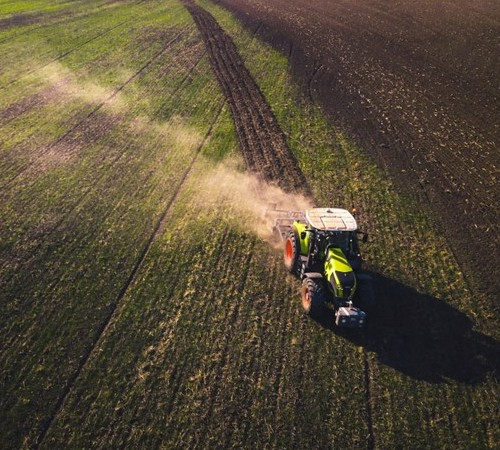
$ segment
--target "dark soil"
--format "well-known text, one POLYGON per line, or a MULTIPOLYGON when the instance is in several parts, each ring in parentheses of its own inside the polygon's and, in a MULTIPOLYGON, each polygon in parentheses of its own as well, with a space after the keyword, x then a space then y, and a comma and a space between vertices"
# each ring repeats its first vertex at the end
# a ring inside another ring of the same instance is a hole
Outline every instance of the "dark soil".
POLYGON ((0 19, 0 29, 4 30, 12 27, 20 27, 34 24, 42 20, 43 15, 38 13, 32 14, 20 14, 0 19))
POLYGON ((218 3, 230 10, 251 27, 260 24, 261 35, 288 56, 306 95, 324 105, 335 123, 340 124, 368 154, 409 192, 414 193, 436 219, 436 224, 449 241, 472 288, 494 299, 500 288, 500 254, 498 234, 499 196, 497 178, 500 159, 498 148, 500 141, 500 60, 498 51, 500 40, 500 3, 490 0, 432 2, 428 0, 417 2, 406 0, 390 3, 374 0, 359 2, 312 0, 305 2, 294 0, 222 0, 218 3))
POLYGON ((309 188, 293 154, 287 145, 285 137, 274 115, 255 82, 246 68, 243 61, 231 39, 225 33, 210 13, 198 6, 191 0, 185 0, 184 4, 195 20, 207 48, 213 69, 230 106, 237 133, 239 144, 248 169, 267 181, 278 185, 286 191, 309 194, 309 188))
POLYGON ((45 88, 38 92, 32 95, 22 99, 14 103, 3 110, 0 110, 0 127, 3 127, 20 116, 29 112, 36 108, 40 108, 56 101, 60 98, 61 95, 59 83, 45 88))

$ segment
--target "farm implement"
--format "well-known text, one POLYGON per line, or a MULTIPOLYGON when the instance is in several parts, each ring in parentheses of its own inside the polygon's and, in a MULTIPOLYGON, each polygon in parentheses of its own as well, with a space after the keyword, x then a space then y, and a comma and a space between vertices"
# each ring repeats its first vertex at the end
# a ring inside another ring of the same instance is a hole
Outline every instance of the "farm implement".
POLYGON ((279 210, 275 208, 267 211, 267 216, 273 219, 273 232, 284 244, 284 264, 289 272, 299 277, 302 281, 301 297, 304 311, 312 316, 319 316, 326 305, 332 306, 335 313, 335 324, 340 327, 360 328, 366 324, 367 316, 366 312, 374 305, 374 298, 371 277, 361 271, 362 259, 360 254, 358 236, 363 242, 367 242, 368 234, 359 230, 355 219, 352 214, 343 209, 333 208, 315 208, 304 211, 291 211, 279 210))

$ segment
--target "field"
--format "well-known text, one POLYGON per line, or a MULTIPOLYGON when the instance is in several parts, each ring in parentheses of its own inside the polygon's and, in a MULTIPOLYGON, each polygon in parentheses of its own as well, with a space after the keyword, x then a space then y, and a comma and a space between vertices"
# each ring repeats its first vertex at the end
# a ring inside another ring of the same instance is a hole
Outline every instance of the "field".
POLYGON ((500 289, 500 253, 498 249, 498 219, 500 212, 497 199, 500 194, 498 185, 500 128, 498 122, 500 114, 499 79, 500 10, 498 2, 490 0, 466 1, 402 1, 390 4, 379 0, 370 0, 361 4, 339 0, 315 0, 308 2, 278 0, 269 5, 265 0, 221 0, 220 4, 225 5, 251 26, 259 25, 259 35, 287 54, 307 96, 323 105, 328 114, 395 180, 409 191, 419 194, 421 207, 427 207, 451 246, 475 291, 486 296, 497 296, 500 289), (484 266, 485 254, 493 274, 477 269, 484 266))
MULTIPOLYGON (((243 24, 222 7, 205 0, 91 1, 0 1, 0 285, 1 351, 0 448, 497 448, 500 442, 498 373, 500 356, 496 290, 475 288, 489 273, 495 287, 497 266, 482 268, 477 278, 455 241, 440 230, 451 215, 436 221, 421 191, 402 188, 402 182, 373 150, 360 135, 315 94, 303 89, 296 79, 299 50, 281 51, 275 49, 287 40, 270 32, 274 25, 252 11, 254 18, 243 24), (313 204, 356 207, 358 221, 371 235, 362 253, 375 280, 377 307, 365 331, 347 332, 333 328, 331 315, 315 321, 303 315, 298 297, 300 282, 284 272, 280 251, 270 238, 263 214, 271 201, 290 208, 304 208, 313 204)), ((484 221, 495 230, 494 177, 494 148, 487 148, 487 166, 474 165, 486 178, 484 221)), ((498 258, 497 235, 488 234, 474 247, 498 258)), ((479 144, 492 147, 497 131, 490 127, 490 139, 478 134, 479 144)), ((434 124, 425 122, 421 126, 433 136, 434 124)), ((497 97, 491 97, 491 110, 498 107, 497 97)), ((385 130, 388 140, 401 136, 385 130)), ((401 115, 413 112, 402 103, 401 115)), ((277 17, 270 6, 266 17, 277 17)))

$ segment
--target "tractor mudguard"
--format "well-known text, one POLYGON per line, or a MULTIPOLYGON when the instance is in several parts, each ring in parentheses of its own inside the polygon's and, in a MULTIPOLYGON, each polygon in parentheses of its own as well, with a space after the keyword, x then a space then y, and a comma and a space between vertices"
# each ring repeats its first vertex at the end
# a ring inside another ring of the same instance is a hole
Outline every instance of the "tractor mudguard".
POLYGON ((302 255, 307 255, 309 250, 310 240, 310 233, 305 232, 306 230, 306 225, 300 222, 296 221, 295 221, 292 226, 297 230, 300 242, 301 252, 302 255), (303 233, 305 234, 304 238, 302 238, 303 233))

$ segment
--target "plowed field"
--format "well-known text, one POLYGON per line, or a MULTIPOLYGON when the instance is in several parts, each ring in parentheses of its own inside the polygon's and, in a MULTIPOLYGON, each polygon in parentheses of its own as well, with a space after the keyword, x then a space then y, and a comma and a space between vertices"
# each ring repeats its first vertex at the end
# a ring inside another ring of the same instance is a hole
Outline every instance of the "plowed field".
MULTIPOLYGON (((478 448, 496 448, 500 439, 498 424, 499 329, 491 294, 476 294, 459 259, 418 195, 408 192, 353 139, 360 136, 325 119, 324 110, 316 104, 314 77, 309 96, 297 85, 288 59, 259 38, 272 36, 262 17, 243 25, 223 8, 202 0, 107 1, 43 1, 35 2, 0 2, 0 395, 1 448, 478 448), (302 313, 298 294, 301 283, 286 273, 263 215, 269 202, 300 210, 313 204, 356 207, 358 222, 371 234, 371 243, 364 247, 365 264, 375 280, 377 306, 365 331, 336 330, 331 312, 315 322, 302 313)), ((301 51, 294 43, 290 56, 295 63, 301 51)))
POLYGON ((303 89, 311 98, 323 104, 334 119, 395 179, 419 196, 423 207, 429 208, 440 230, 451 244, 474 289, 497 299, 500 286, 499 206, 500 132, 500 7, 498 2, 490 0, 468 1, 401 1, 388 3, 380 0, 361 2, 313 0, 309 1, 222 0, 218 2, 230 9, 251 26, 259 23, 261 35, 289 56, 296 74, 302 79, 303 89))

